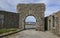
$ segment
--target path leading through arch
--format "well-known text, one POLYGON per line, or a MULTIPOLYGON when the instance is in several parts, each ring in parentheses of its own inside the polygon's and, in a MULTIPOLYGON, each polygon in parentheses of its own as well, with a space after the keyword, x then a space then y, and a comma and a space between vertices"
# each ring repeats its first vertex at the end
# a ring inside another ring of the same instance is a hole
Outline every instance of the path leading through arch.
POLYGON ((10 36, 4 37, 5 38, 60 38, 60 37, 57 36, 53 34, 48 31, 45 32, 32 30, 25 30, 23 31, 18 33, 10 36))

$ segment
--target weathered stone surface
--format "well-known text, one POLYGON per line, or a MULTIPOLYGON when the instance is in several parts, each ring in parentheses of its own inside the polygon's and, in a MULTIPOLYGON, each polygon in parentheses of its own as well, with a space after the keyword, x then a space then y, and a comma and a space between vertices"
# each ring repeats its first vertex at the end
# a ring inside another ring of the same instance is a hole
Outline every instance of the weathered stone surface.
POLYGON ((0 23, 0 28, 18 28, 19 26, 19 15, 20 14, 11 12, 0 10, 0 18, 1 16, 0 20, 1 18, 0 23), (1 22, 1 20, 2 20, 2 21, 1 22), (2 22, 3 22, 3 23, 2 24, 2 22))
POLYGON ((19 19, 20 17, 19 22, 19 28, 23 28, 24 30, 25 26, 25 22, 24 24, 25 21, 25 18, 28 16, 34 16, 35 17, 37 21, 36 22, 36 30, 39 30, 44 31, 44 16, 45 8, 45 4, 41 3, 42 4, 18 4, 17 7, 17 11, 19 14, 19 19))
POLYGON ((48 30, 57 35, 60 35, 60 11, 57 12, 47 17, 47 21, 45 22, 47 22, 48 30))

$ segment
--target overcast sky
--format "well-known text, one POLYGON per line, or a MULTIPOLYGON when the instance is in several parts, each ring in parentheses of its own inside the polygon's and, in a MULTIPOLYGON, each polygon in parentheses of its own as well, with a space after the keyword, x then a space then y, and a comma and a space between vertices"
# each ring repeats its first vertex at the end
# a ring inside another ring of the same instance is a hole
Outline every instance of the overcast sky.
POLYGON ((51 14, 60 10, 60 0, 0 0, 0 10, 5 10, 13 12, 16 12, 16 5, 20 3, 45 3, 46 7, 45 16, 49 16, 51 14))

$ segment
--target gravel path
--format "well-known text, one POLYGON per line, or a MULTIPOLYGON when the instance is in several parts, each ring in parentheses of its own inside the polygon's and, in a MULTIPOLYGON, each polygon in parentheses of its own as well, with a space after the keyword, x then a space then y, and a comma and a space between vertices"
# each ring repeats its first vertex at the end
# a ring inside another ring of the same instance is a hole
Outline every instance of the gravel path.
POLYGON ((25 30, 16 34, 5 37, 3 38, 60 38, 60 37, 57 36, 53 34, 48 31, 45 32, 32 30, 25 30))

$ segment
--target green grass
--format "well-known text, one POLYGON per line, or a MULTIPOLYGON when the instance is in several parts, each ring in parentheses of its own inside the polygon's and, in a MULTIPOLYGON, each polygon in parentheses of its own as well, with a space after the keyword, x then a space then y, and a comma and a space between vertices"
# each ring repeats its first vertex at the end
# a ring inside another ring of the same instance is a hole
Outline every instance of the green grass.
POLYGON ((18 29, 12 28, 8 29, 0 29, 0 34, 7 33, 7 32, 16 31, 18 29))

